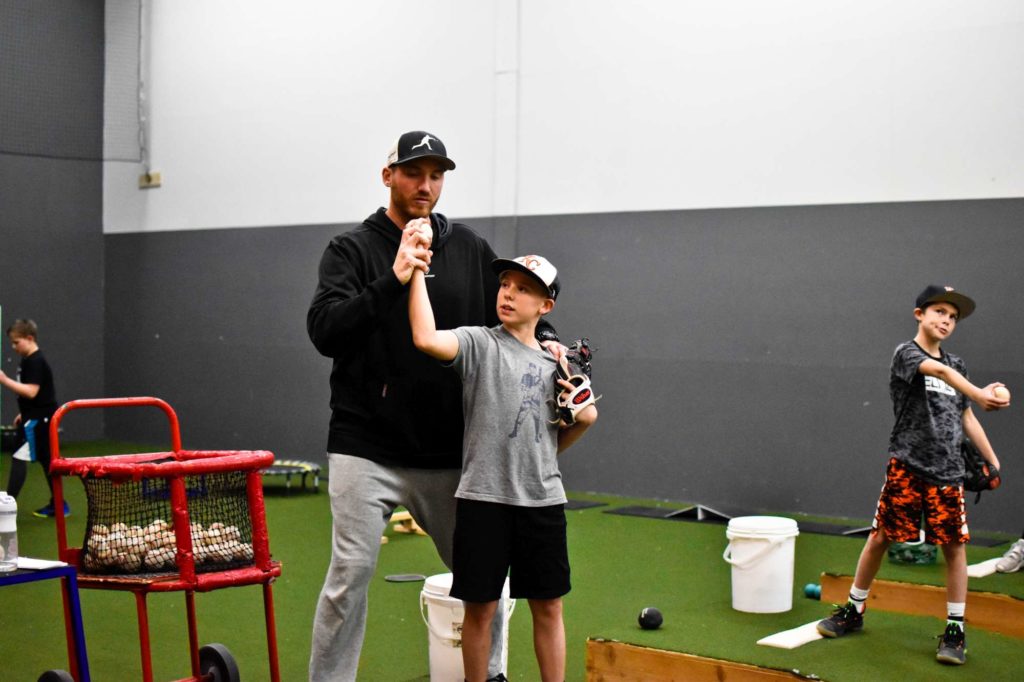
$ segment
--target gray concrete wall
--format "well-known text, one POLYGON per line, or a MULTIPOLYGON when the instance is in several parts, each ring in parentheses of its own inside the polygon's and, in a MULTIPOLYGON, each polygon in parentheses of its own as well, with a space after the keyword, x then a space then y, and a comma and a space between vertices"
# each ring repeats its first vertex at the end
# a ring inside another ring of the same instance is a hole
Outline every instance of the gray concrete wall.
MULTIPOLYGON (((103 262, 102 201, 103 2, 48 3, 25 0, 0 3, 0 254, 0 296, 4 331, 15 318, 33 318, 40 326, 40 344, 54 369, 59 401, 103 393, 103 262)), ((77 437, 96 438, 102 433, 102 415, 91 414, 75 420, 71 433, 77 437)), ((5 390, 0 415, 3 423, 10 423, 17 411, 14 395, 5 390)), ((2 369, 13 376, 20 360, 4 339, 2 369)))
MULTIPOLYGON (((568 488, 764 510, 870 517, 883 478, 891 411, 886 387, 892 348, 914 335, 913 300, 926 283, 952 284, 978 299, 979 310, 959 328, 946 347, 966 358, 976 384, 997 380, 1024 387, 1024 351, 1016 341, 1022 320, 1013 292, 1021 291, 1024 200, 734 209, 469 220, 503 254, 544 253, 561 268, 564 290, 552 319, 565 338, 588 335, 595 345, 595 386, 603 396, 600 422, 581 444, 561 458, 568 488)), ((280 456, 322 460, 326 437, 329 361, 316 354, 305 336, 304 319, 320 254, 333 234, 351 226, 308 226, 114 235, 106 236, 106 378, 110 395, 157 394, 179 408, 186 447, 269 448, 280 456)), ((1006 487, 970 509, 975 527, 1020 532, 1020 485, 1012 473, 1023 426, 1013 411, 979 415, 1008 468, 1006 487)), ((118 435, 162 438, 160 419, 107 418, 118 435)))

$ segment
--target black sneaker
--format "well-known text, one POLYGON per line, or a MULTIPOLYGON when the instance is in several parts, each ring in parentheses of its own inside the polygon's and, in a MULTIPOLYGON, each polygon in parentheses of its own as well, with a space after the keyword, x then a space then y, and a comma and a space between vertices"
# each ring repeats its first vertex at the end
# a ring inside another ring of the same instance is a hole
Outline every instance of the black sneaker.
POLYGON ((947 623, 946 629, 940 637, 940 642, 937 649, 936 658, 939 662, 954 665, 963 665, 966 660, 965 634, 963 628, 954 623, 947 623))
POLYGON ((817 625, 817 630, 822 636, 833 638, 843 636, 849 632, 862 630, 863 624, 863 614, 857 611, 856 607, 848 601, 844 606, 837 606, 830 617, 821 621, 817 625))
POLYGON ((486 682, 509 682, 503 673, 499 673, 499 674, 493 677, 488 678, 486 682))

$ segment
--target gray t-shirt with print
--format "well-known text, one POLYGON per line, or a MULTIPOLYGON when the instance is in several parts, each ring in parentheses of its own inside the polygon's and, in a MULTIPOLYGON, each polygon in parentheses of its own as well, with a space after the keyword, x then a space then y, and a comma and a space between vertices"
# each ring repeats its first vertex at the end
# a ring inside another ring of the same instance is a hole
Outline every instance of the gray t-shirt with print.
POLYGON ((451 365, 463 380, 463 408, 465 420, 462 475, 456 497, 526 507, 535 507, 564 504, 566 499, 557 462, 557 424, 552 424, 555 414, 550 402, 554 389, 555 360, 548 352, 531 348, 523 344, 499 325, 495 327, 461 327, 453 330, 459 341, 459 350, 451 365))
POLYGON ((960 484, 964 477, 964 465, 960 451, 963 434, 962 423, 963 413, 970 404, 967 398, 940 379, 922 374, 917 369, 928 358, 949 366, 967 378, 966 364, 958 356, 941 351, 941 357, 930 356, 914 340, 899 344, 893 355, 890 374, 890 393, 896 420, 890 438, 889 454, 905 463, 927 480, 937 484, 960 484))

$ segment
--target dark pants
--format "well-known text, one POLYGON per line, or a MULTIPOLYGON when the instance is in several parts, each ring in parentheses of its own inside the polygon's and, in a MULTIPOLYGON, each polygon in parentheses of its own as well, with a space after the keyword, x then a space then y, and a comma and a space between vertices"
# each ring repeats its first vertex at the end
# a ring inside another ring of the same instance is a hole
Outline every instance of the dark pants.
POLYGON ((32 419, 19 426, 18 433, 18 443, 15 449, 16 454, 24 445, 28 445, 29 460, 13 458, 8 483, 7 492, 13 497, 17 498, 26 479, 29 461, 32 461, 38 462, 43 469, 51 494, 50 501, 52 505, 52 481, 49 476, 50 454, 49 431, 49 419, 32 419))

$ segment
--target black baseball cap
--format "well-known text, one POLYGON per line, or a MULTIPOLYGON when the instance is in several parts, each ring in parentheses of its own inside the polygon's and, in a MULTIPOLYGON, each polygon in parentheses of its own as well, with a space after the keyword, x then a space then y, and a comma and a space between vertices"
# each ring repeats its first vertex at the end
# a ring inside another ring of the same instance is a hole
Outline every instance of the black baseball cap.
POLYGON ((534 255, 528 255, 512 259, 503 259, 499 258, 492 261, 492 270, 498 275, 509 270, 514 270, 525 273, 535 279, 549 294, 551 299, 556 300, 561 288, 557 270, 545 257, 534 255))
POLYGON ((430 157, 437 158, 447 170, 454 170, 456 165, 447 155, 445 146, 439 138, 425 131, 411 131, 403 134, 394 142, 388 154, 387 161, 388 167, 405 163, 415 159, 430 157))
POLYGON ((959 314, 958 319, 962 320, 969 316, 975 309, 976 305, 972 299, 956 291, 951 286, 929 285, 919 294, 916 300, 916 308, 925 309, 928 305, 940 302, 950 303, 957 308, 959 314))

